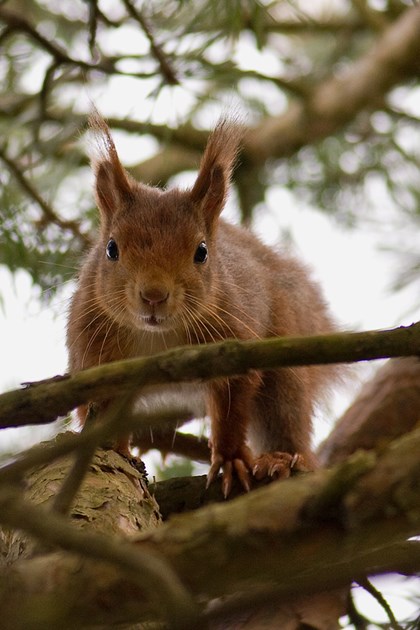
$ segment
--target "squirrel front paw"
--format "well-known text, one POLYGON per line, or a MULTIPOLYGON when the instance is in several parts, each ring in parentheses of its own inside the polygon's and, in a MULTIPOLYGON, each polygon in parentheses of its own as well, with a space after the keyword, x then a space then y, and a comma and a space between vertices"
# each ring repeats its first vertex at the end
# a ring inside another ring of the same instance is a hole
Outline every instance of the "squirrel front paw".
POLYGON ((275 452, 263 454, 256 459, 252 470, 254 477, 258 480, 268 477, 272 477, 277 479, 290 477, 292 470, 303 472, 307 472, 309 470, 302 455, 296 453, 292 455, 291 453, 277 451, 275 452))
POLYGON ((250 473, 253 469, 254 459, 250 451, 246 446, 242 446, 232 454, 226 455, 216 449, 212 449, 211 466, 207 476, 207 488, 217 477, 221 468, 222 470, 222 492, 225 499, 231 493, 234 475, 238 478, 243 488, 247 491, 251 490, 250 473))

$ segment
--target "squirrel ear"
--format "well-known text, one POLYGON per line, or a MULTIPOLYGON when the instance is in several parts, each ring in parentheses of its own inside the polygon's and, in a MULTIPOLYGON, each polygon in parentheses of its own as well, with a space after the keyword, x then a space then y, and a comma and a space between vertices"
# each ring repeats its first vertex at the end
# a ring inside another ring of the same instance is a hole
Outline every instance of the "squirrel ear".
POLYGON ((132 195, 132 189, 129 176, 121 165, 109 128, 104 119, 100 116, 98 112, 94 111, 89 118, 89 124, 95 139, 95 148, 92 152, 92 157, 91 161, 93 170, 95 174, 95 192, 99 208, 104 214, 106 218, 111 217, 124 200, 129 199, 132 195))
POLYGON ((191 191, 191 198, 194 203, 200 204, 206 221, 211 226, 222 211, 227 194, 234 163, 237 154, 239 141, 242 135, 241 129, 238 124, 227 119, 222 119, 217 125, 209 139, 201 162, 198 177, 191 191))

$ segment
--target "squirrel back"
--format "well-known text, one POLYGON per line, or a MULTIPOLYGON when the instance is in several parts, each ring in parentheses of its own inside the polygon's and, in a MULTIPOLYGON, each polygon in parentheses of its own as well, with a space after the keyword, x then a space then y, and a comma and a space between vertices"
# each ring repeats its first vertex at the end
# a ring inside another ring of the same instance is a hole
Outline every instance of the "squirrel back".
MULTIPOLYGON (((98 240, 82 268, 77 289, 71 304, 68 326, 69 369, 73 372, 105 362, 149 354, 178 345, 203 343, 231 338, 254 339, 278 336, 317 334, 334 330, 334 325, 317 284, 312 280, 306 267, 294 258, 277 253, 244 228, 231 225, 219 218, 225 202, 241 133, 239 125, 223 119, 210 136, 195 184, 188 190, 154 188, 136 181, 123 169, 106 123, 96 114, 90 122, 97 138, 97 151, 94 157, 95 191, 101 219, 98 240)), ((220 467, 233 468, 226 462, 243 461, 245 471, 232 464, 243 483, 256 462, 245 442, 252 437, 258 455, 265 450, 299 452, 313 465, 310 447, 310 420, 313 408, 333 375, 333 368, 309 367, 279 370, 218 381, 209 385, 205 392, 206 408, 212 420, 212 480, 220 467)), ((225 490, 229 489, 232 474, 225 471, 225 490)))

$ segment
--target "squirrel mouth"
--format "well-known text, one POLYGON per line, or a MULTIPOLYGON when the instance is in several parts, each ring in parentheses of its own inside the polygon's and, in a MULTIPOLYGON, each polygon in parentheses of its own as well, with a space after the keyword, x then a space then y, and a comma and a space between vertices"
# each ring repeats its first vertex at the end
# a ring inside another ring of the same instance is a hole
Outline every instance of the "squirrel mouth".
POLYGON ((155 315, 151 315, 151 316, 145 318, 145 323, 153 327, 158 326, 161 322, 161 321, 157 319, 155 315))
POLYGON ((157 317, 157 316, 153 314, 148 316, 143 316, 142 319, 146 327, 155 328, 163 327, 163 326, 165 322, 165 318, 161 317, 157 317))

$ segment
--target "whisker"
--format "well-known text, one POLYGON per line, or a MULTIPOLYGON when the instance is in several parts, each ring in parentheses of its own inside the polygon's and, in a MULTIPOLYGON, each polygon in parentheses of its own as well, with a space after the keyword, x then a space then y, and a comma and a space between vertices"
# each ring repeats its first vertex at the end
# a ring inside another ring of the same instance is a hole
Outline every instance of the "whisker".
POLYGON ((163 343, 163 345, 166 351, 168 348, 167 343, 165 335, 163 331, 160 331, 160 335, 162 339, 163 343))
MULTIPOLYGON (((106 330, 100 351, 99 356, 98 364, 101 364, 102 360, 102 356, 108 336, 112 328, 115 323, 115 320, 110 319, 109 324, 106 330)), ((116 310, 116 315, 118 319, 120 313, 125 310, 125 302, 121 300, 120 308, 116 310)), ((122 325, 118 324, 117 333, 116 338, 117 336, 117 347, 119 348, 118 342, 118 338, 121 326, 122 325)))
MULTIPOLYGON (((102 307, 98 302, 96 296, 84 302, 84 310, 76 317, 71 320, 75 323, 80 320, 84 318, 91 313, 95 312, 97 310, 101 312, 105 316, 107 316, 102 307)), ((108 300, 108 304, 112 307, 113 306, 119 306, 121 298, 124 296, 125 292, 126 291, 122 290, 118 292, 112 297, 108 300)))
POLYGON ((41 291, 42 295, 44 295, 53 290, 57 290, 62 287, 63 287, 67 284, 71 283, 74 279, 73 274, 72 277, 66 280, 64 280, 55 284, 50 285, 46 288, 41 291))
POLYGON ((172 449, 173 449, 175 442, 177 432, 179 425, 179 424, 177 421, 176 424, 174 428, 172 440, 172 444, 171 445, 172 449))
MULTIPOLYGON (((81 367, 83 370, 85 363, 85 361, 94 342, 97 337, 100 333, 102 329, 106 326, 107 322, 105 319, 99 327, 98 327, 90 338, 89 341, 86 346, 83 354, 81 363, 81 367)), ((94 364, 98 366, 99 362, 94 364)), ((92 367, 89 365, 87 365, 87 367, 92 367)))
POLYGON ((99 354, 98 362, 99 366, 102 362, 102 356, 106 342, 106 341, 111 330, 113 325, 113 321, 110 321, 105 333, 101 346, 99 354))
MULTIPOLYGON (((260 321, 251 316, 246 310, 240 308, 238 304, 235 304, 235 309, 240 313, 244 315, 244 318, 249 319, 256 324, 259 325, 261 324, 260 321)), ((219 304, 215 305, 223 312, 227 314, 235 319, 244 325, 244 321, 233 314, 232 312, 225 309, 219 304)), ((216 293, 218 292, 223 297, 225 297, 223 290, 216 289, 216 293)), ((255 331, 251 331, 255 334, 255 331)), ((271 332, 276 333, 273 331, 269 331, 271 332)), ((271 308, 270 306, 270 310, 272 310, 271 308)))
POLYGON ((186 338, 188 344, 192 345, 192 340, 190 331, 186 321, 182 313, 181 314, 181 322, 183 326, 185 332, 186 338))
MULTIPOLYGON (((109 321, 114 322, 102 311, 97 308, 93 307, 81 314, 80 318, 76 318, 75 322, 79 319, 85 318, 91 313, 96 313, 96 316, 89 320, 86 325, 79 333, 75 339, 71 342, 70 350, 80 338, 99 318, 103 317, 105 319, 102 323, 95 331, 86 347, 82 360, 82 365, 83 365, 88 352, 97 336, 103 328, 109 321)), ((123 300, 119 298, 120 299, 119 304, 121 305, 120 312, 124 312, 125 305, 123 300)), ((118 306, 117 298, 114 298, 112 303, 118 306)))
MULTIPOLYGON (((188 305, 184 305, 185 313, 188 314, 191 323, 198 332, 202 334, 200 328, 204 329, 212 340, 214 341, 214 338, 211 332, 208 328, 203 320, 197 318, 194 312, 188 305)), ((206 340, 203 336, 201 342, 197 332, 196 336, 198 343, 202 343, 206 340)))
MULTIPOLYGON (((203 328, 209 337, 210 337, 211 341, 216 342, 218 338, 223 340, 224 337, 215 325, 211 323, 208 319, 203 318, 202 316, 198 317, 196 313, 191 312, 191 316, 196 324, 199 328, 203 328)), ((205 339, 203 336, 203 342, 205 339)))
MULTIPOLYGON (((188 328, 188 330, 192 329, 192 333, 193 332, 197 342, 197 344, 201 344, 200 338, 197 331, 196 324, 196 323, 190 312, 187 308, 184 308, 182 313, 186 323, 190 328, 188 328)), ((192 342, 192 338, 190 333, 191 344, 192 342)), ((184 307, 186 306, 184 303, 184 307)))
POLYGON ((47 266, 64 268, 70 270, 72 270, 72 272, 78 271, 79 267, 75 266, 71 266, 67 264, 61 264, 56 262, 44 260, 40 260, 36 261, 41 264, 47 265, 47 266))
POLYGON ((193 321, 191 321, 191 317, 189 313, 186 309, 183 309, 181 316, 181 320, 184 326, 189 343, 193 346, 192 332, 196 339, 197 344, 201 343, 200 342, 193 321))
MULTIPOLYGON (((260 322, 249 314, 246 310, 239 308, 239 304, 235 304, 235 308, 247 318, 252 320, 255 324, 260 324, 260 322)), ((272 319, 278 313, 275 309, 268 305, 268 309, 271 316, 270 319, 272 319)), ((267 331, 270 335, 275 336, 279 335, 278 331, 272 328, 268 328, 267 331)), ((220 288, 216 287, 215 290, 223 299, 225 296, 225 292, 220 288)), ((228 284, 235 288, 241 288, 237 284, 228 282, 228 284)), ((250 295, 254 295, 254 291, 250 291, 250 295)), ((237 321, 242 321, 241 319, 237 321)))
MULTIPOLYGON (((189 296, 190 301, 201 309, 202 314, 206 313, 211 316, 222 325, 222 329, 228 330, 233 338, 238 338, 238 335, 227 322, 219 313, 218 311, 226 314, 231 318, 247 329, 253 338, 262 338, 255 331, 242 320, 217 304, 211 304, 203 302, 194 296, 189 296)), ((218 331, 220 338, 226 338, 227 335, 223 335, 218 331)), ((217 330, 215 326, 215 330, 217 330)))

